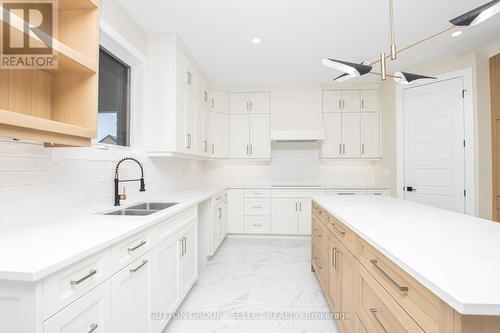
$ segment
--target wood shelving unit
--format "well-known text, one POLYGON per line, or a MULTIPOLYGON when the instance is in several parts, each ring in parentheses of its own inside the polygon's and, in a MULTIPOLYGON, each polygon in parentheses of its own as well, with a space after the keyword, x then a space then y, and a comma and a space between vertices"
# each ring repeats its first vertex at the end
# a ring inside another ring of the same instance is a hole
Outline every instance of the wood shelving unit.
MULTIPOLYGON (((89 146, 92 138, 96 136, 97 128, 98 96, 99 12, 99 0, 60 0, 58 4, 58 38, 53 40, 53 49, 57 51, 58 69, 0 69, 0 136, 37 141, 56 146, 89 146)), ((11 22, 11 27, 19 29, 23 21, 11 22)))

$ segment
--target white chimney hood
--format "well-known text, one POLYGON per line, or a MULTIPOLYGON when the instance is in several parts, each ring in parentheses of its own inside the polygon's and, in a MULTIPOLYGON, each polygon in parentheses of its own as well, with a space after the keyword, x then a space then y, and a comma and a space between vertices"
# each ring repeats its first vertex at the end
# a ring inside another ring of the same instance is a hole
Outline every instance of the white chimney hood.
POLYGON ((325 135, 324 130, 273 130, 271 133, 271 140, 274 141, 320 141, 325 139, 325 135))

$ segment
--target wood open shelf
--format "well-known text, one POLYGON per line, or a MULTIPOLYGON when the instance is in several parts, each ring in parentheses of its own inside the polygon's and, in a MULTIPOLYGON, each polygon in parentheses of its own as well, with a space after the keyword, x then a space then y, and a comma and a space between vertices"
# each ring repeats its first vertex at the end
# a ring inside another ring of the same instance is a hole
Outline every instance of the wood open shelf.
MULTIPOLYGON (((97 131, 98 87, 99 18, 99 0, 58 0, 58 39, 53 38, 53 49, 57 52, 58 62, 58 69, 0 69, 0 136, 44 142, 57 146, 89 146, 97 131)), ((22 33, 24 22, 20 18, 11 20, 10 25, 22 33)))

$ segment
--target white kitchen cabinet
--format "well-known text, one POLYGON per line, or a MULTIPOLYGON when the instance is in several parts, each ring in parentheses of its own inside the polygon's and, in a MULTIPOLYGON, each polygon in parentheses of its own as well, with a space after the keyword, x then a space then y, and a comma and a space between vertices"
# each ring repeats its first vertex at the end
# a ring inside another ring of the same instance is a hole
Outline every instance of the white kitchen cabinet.
POLYGON ((194 127, 193 148, 194 153, 199 156, 204 156, 204 105, 202 101, 196 100, 195 109, 194 127))
POLYGON ((328 113, 340 113, 342 110, 342 92, 339 90, 336 90, 332 91, 323 91, 323 112, 328 113))
POLYGON ((325 139, 322 144, 322 158, 338 158, 342 157, 342 113, 324 113, 323 118, 325 133, 325 139))
POLYGON ((342 112, 360 112, 361 110, 361 102, 360 91, 358 90, 342 90, 342 112))
POLYGON ((380 110, 380 91, 375 89, 371 90, 362 90, 360 91, 361 97, 361 111, 364 112, 379 112, 380 110))
POLYGON ((244 233, 244 189, 229 189, 228 192, 228 233, 244 233))
POLYGON ((111 332, 111 294, 110 281, 107 280, 58 313, 43 323, 43 333, 53 333, 96 332, 111 332))
MULTIPOLYGON (((225 238, 227 234, 228 227, 227 226, 228 219, 227 206, 227 201, 225 198, 212 208, 211 235, 209 247, 209 251, 208 255, 213 256, 225 238)), ((226 193, 223 197, 227 198, 226 193)))
POLYGON ((245 233, 250 234, 270 234, 271 232, 271 220, 270 216, 245 216, 245 233))
POLYGON ((364 157, 371 158, 369 157, 375 158, 380 157, 380 114, 377 112, 361 113, 361 156, 364 157))
POLYGON ((197 223, 191 223, 182 230, 182 234, 179 240, 180 249, 179 272, 179 286, 180 294, 182 298, 185 296, 196 280, 198 275, 198 263, 197 258, 198 254, 197 243, 197 223))
POLYGON ((230 93, 230 113, 233 114, 268 114, 270 109, 270 94, 267 92, 254 92, 250 93, 230 93))
POLYGON ((250 137, 250 117, 247 112, 247 114, 230 114, 230 158, 248 158, 250 154, 250 147, 249 143, 250 137))
POLYGON ((201 151, 202 155, 206 157, 210 157, 211 155, 211 138, 211 115, 207 107, 205 106, 203 107, 202 116, 202 130, 201 147, 201 151))
POLYGON ((298 231, 298 202, 296 199, 282 198, 277 199, 272 199, 271 214, 271 234, 296 234, 298 231))
POLYGON ((271 156, 270 127, 269 126, 269 115, 263 114, 251 114, 250 117, 249 145, 250 158, 257 159, 269 159, 271 156))
POLYGON ((361 142, 360 133, 361 119, 359 113, 342 113, 342 158, 359 158, 361 154, 361 142))
POLYGON ((229 154, 229 115, 227 114, 216 112, 211 112, 211 156, 214 158, 226 158, 229 154))
MULTIPOLYGON (((181 300, 179 281, 179 265, 180 243, 178 236, 175 235, 159 244, 153 251, 154 272, 153 273, 153 302, 154 300, 153 312, 161 314, 166 314, 174 312, 181 300)), ((153 321, 154 328, 154 332, 160 332, 165 328, 168 323, 170 318, 162 315, 162 316, 153 321)))
POLYGON ((311 219, 312 203, 311 199, 307 199, 303 198, 298 200, 299 207, 298 216, 298 234, 305 235, 310 235, 311 233, 311 219))
POLYGON ((211 92, 210 111, 214 112, 225 113, 229 113, 229 95, 227 92, 220 90, 216 89, 212 89, 211 92))
POLYGON ((131 333, 142 332, 146 333, 152 331, 152 321, 150 317, 152 308, 152 254, 149 252, 133 262, 113 276, 111 280, 112 288, 112 332, 117 333, 131 333))

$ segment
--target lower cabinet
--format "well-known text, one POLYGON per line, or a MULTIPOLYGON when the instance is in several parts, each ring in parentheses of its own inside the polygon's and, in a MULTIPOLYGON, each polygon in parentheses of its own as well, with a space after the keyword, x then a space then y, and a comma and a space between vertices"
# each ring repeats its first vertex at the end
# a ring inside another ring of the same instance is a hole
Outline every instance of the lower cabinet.
POLYGON ((54 316, 46 321, 43 326, 43 333, 49 333, 99 332, 111 332, 111 294, 110 281, 107 280, 54 316))
POLYGON ((311 228, 311 199, 289 198, 273 198, 271 201, 271 234, 310 234, 311 228))
POLYGON ((133 262, 112 277, 111 281, 112 301, 112 332, 121 333, 152 332, 151 328, 152 322, 151 318, 152 296, 152 275, 153 271, 152 254, 149 252, 133 262))
POLYGON ((179 282, 181 299, 185 296, 197 278, 198 274, 197 253, 197 225, 195 223, 188 225, 183 231, 179 243, 181 247, 179 263, 179 282))

